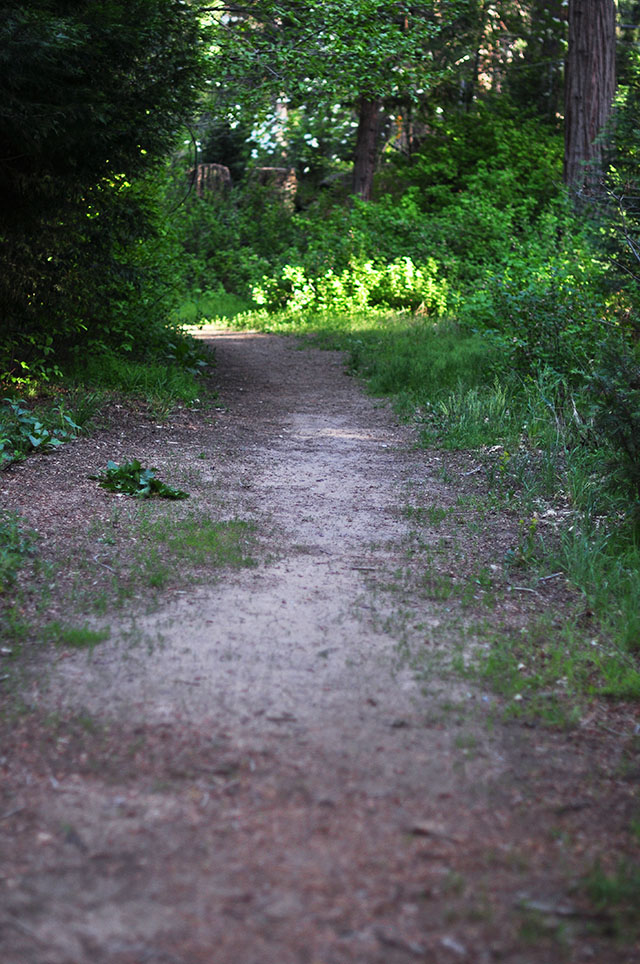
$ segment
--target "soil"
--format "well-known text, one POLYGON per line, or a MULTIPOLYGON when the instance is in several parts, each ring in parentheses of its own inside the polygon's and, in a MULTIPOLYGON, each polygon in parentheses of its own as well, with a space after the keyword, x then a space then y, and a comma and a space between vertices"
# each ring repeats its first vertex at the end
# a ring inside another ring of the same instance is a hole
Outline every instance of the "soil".
MULTIPOLYGON (((342 357, 274 336, 210 330, 202 335, 216 350, 218 400, 160 421, 141 409, 112 408, 95 435, 15 467, 0 478, 2 505, 19 511, 38 532, 49 588, 45 619, 110 629, 111 637, 90 652, 44 646, 25 655, 18 697, 7 694, 0 748, 0 958, 4 964, 400 964, 410 961, 533 964, 565 961, 640 962, 640 950, 625 922, 591 904, 581 883, 598 862, 607 873, 638 857, 637 710, 591 703, 570 730, 503 718, 500 701, 486 686, 452 667, 484 642, 477 625, 488 618, 504 632, 524 632, 537 613, 555 611, 560 622, 574 601, 562 578, 540 583, 535 591, 509 584, 499 563, 517 539, 518 516, 486 512, 482 528, 468 526, 473 498, 486 496, 486 481, 472 455, 418 450, 412 430, 345 373, 342 357), (187 503, 144 506, 151 520, 192 514, 253 521, 255 566, 212 571, 201 565, 171 572, 156 593, 133 572, 151 548, 133 525, 142 510, 87 478, 108 461, 134 457, 192 495, 187 503), (466 597, 429 590, 429 581, 471 582, 480 565, 493 574, 495 599, 489 617, 484 589, 466 597), (126 598, 114 597, 114 573, 129 573, 126 598), (432 505, 447 509, 446 519, 427 514, 432 505), (418 528, 408 506, 425 510, 418 528), (89 604, 102 594, 105 613, 89 604)), ((37 622, 36 599, 25 576, 20 597, 24 615, 37 622)))

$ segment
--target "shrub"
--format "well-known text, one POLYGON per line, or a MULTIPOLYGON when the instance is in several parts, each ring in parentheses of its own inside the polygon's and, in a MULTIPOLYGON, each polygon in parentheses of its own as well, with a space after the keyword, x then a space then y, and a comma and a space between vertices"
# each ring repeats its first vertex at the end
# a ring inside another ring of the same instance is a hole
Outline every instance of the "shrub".
POLYGON ((437 277, 438 267, 433 258, 423 265, 415 265, 408 256, 377 267, 372 261, 353 261, 339 274, 330 269, 323 274, 315 275, 309 273, 301 265, 286 265, 277 277, 264 277, 261 283, 254 286, 252 292, 255 303, 270 310, 316 311, 321 310, 353 311, 368 308, 403 308, 435 315, 443 314, 447 306, 447 282, 437 277))
POLYGON ((640 353, 631 349, 628 344, 608 343, 603 346, 598 366, 589 381, 592 403, 590 412, 596 434, 611 450, 609 465, 609 482, 627 493, 632 501, 632 511, 640 518, 640 353))

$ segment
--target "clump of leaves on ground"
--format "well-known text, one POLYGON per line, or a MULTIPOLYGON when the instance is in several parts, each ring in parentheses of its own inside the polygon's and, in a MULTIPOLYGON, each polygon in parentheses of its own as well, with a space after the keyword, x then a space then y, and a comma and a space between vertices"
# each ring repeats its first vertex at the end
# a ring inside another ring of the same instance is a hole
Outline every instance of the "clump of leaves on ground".
POLYGON ((102 488, 112 492, 128 494, 138 498, 147 499, 155 496, 172 500, 182 500, 189 497, 188 493, 170 486, 156 477, 157 468, 144 468, 136 458, 120 465, 112 461, 108 461, 106 471, 97 475, 90 476, 92 480, 97 480, 102 488))

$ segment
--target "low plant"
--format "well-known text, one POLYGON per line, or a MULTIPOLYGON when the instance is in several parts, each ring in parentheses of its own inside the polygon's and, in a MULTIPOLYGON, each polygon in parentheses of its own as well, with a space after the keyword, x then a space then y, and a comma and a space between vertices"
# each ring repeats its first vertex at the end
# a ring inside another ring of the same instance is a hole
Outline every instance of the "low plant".
POLYGON ((96 630, 90 628, 86 622, 82 627, 66 626, 56 621, 49 624, 43 629, 43 637, 46 641, 51 642, 58 646, 79 649, 92 649, 98 644, 107 640, 111 634, 108 628, 96 630))
POLYGON ((32 411, 21 399, 5 398, 0 405, 0 469, 25 458, 30 452, 51 450, 76 437, 82 430, 62 403, 41 413, 32 411))
POLYGON ((113 492, 128 494, 138 498, 146 499, 155 496, 175 500, 181 500, 189 497, 188 493, 174 488, 160 481, 156 476, 156 468, 143 468, 138 459, 119 465, 112 461, 108 461, 106 470, 103 474, 89 476, 98 481, 101 487, 113 492))

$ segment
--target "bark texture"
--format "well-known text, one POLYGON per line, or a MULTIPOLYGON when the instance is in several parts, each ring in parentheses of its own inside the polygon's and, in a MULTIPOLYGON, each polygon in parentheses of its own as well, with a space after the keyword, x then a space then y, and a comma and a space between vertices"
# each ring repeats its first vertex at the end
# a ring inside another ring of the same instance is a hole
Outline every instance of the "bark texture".
POLYGON ((614 0, 569 0, 569 44, 566 72, 565 95, 565 152, 564 181, 575 190, 587 189, 597 181, 602 168, 602 144, 598 138, 605 128, 610 115, 616 85, 615 72, 616 10, 614 0))
POLYGON ((377 147, 381 102, 376 99, 371 100, 363 96, 360 100, 359 109, 359 120, 356 143, 353 182, 353 193, 364 200, 371 199, 377 156, 377 147))

